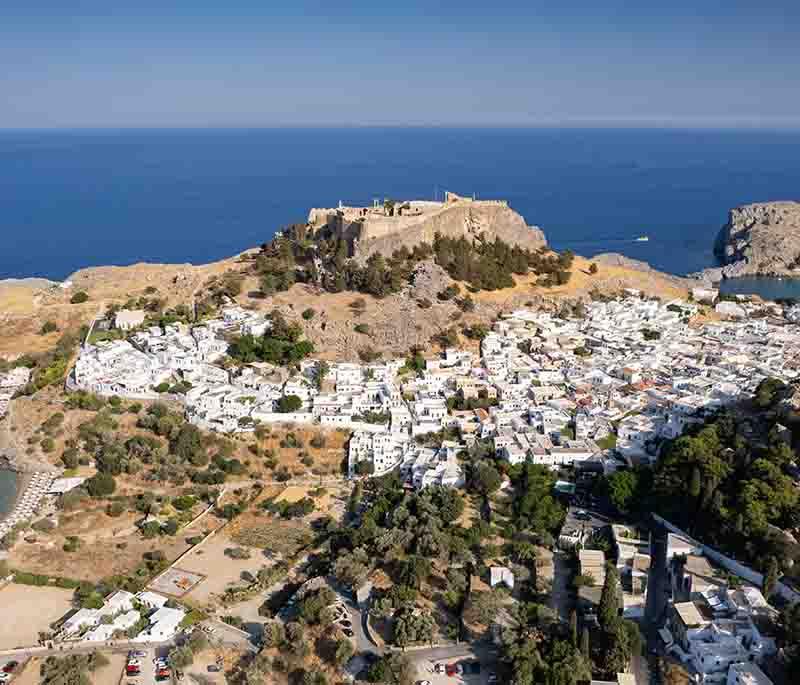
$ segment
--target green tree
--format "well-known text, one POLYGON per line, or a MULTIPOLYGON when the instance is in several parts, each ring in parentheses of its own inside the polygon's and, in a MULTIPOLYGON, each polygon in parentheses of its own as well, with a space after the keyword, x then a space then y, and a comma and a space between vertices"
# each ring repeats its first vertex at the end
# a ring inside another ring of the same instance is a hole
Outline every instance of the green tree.
POLYGON ((349 639, 342 639, 336 642, 336 649, 334 655, 334 660, 337 666, 341 668, 347 664, 354 654, 354 649, 349 639))
POLYGON ((762 591, 767 600, 773 593, 777 585, 779 579, 780 571, 777 559, 774 556, 769 558, 767 565, 766 571, 763 578, 762 591))
POLYGON ((619 575, 615 564, 607 562, 605 568, 605 578, 600 599, 598 611, 598 617, 601 628, 606 632, 610 632, 616 629, 622 605, 621 602, 621 588, 619 575))
POLYGON ((290 395, 286 396, 282 396, 277 403, 277 411, 280 413, 291 413, 299 411, 303 405, 301 398, 295 395, 290 395))
POLYGON ((578 641, 578 625, 577 614, 574 608, 570 613, 570 634, 571 644, 576 648, 579 646, 578 641))
POLYGON ((115 478, 109 473, 99 472, 86 481, 86 486, 90 496, 98 498, 107 497, 114 493, 116 486, 115 478))
POLYGON ((614 472, 605 479, 605 489, 609 499, 615 508, 622 513, 628 513, 636 508, 637 503, 637 496, 639 485, 639 473, 633 470, 627 469, 614 472))
POLYGON ((689 494, 692 499, 698 499, 700 495, 702 483, 700 470, 696 465, 692 470, 690 483, 689 486, 689 494))
POLYGON ((581 633, 581 637, 580 650, 583 657, 585 659, 588 661, 591 657, 590 644, 590 635, 588 627, 584 626, 581 633))
POLYGON ((502 481, 502 477, 499 471, 492 465, 484 462, 480 462, 470 468, 469 489, 472 491, 485 496, 489 495, 498 490, 502 481))

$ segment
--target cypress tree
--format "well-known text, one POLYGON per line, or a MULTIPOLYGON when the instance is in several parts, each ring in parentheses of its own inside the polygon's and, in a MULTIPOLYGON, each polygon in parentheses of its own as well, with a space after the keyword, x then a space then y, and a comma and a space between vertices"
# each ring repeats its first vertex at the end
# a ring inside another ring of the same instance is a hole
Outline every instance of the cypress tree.
POLYGON ((773 555, 768 562, 766 572, 763 577, 762 592, 767 600, 774 591, 779 578, 779 566, 776 558, 773 555))
POLYGON ((699 468, 695 466, 692 470, 690 483, 689 486, 689 492, 690 496, 694 499, 698 498, 701 492, 701 474, 699 468))
POLYGON ((590 660, 590 635, 588 627, 584 626, 582 631, 581 638, 580 650, 582 655, 585 659, 590 660))
POLYGON ((621 602, 620 581, 618 571, 615 565, 610 562, 606 562, 605 578, 599 605, 598 614, 599 621, 601 626, 605 632, 612 632, 616 631, 621 607, 621 602))
POLYGON ((571 643, 573 647, 578 648, 578 628, 577 615, 575 610, 573 609, 570 614, 570 627, 571 643))

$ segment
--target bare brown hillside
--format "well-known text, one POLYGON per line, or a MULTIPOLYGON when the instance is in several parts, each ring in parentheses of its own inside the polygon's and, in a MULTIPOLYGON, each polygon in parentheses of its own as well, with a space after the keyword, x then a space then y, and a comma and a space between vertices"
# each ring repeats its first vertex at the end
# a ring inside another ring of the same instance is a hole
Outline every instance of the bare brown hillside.
MULTIPOLYGON (((598 263, 599 271, 591 275, 589 260, 575 257, 569 284, 547 288, 535 285, 535 276, 515 277, 516 287, 471 294, 476 306, 474 312, 462 313, 453 301, 439 302, 437 293, 453 282, 444 271, 431 262, 421 263, 414 283, 399 293, 379 299, 353 292, 327 293, 308 285, 297 284, 288 291, 266 298, 259 297, 257 278, 246 274, 249 265, 240 261, 238 256, 223 261, 197 266, 186 264, 139 264, 122 267, 96 267, 80 270, 71 277, 72 287, 66 290, 39 282, 7 284, 0 283, 0 356, 11 358, 22 354, 50 349, 61 332, 90 322, 100 308, 151 293, 153 297, 163 298, 168 306, 191 303, 193 297, 204 294, 209 280, 229 272, 240 272, 246 277, 238 301, 246 307, 266 311, 277 308, 303 324, 306 334, 314 343, 320 356, 330 359, 356 359, 360 350, 371 348, 386 354, 401 354, 416 344, 429 349, 431 337, 450 327, 492 322, 501 311, 527 305, 558 308, 562 301, 588 297, 593 289, 610 295, 626 288, 638 288, 646 294, 667 298, 685 296, 690 282, 623 262, 598 263), (88 293, 90 300, 83 304, 69 304, 70 296, 81 289, 88 293), (47 321, 57 322, 60 332, 40 335, 41 326, 47 321), (301 313, 311 307, 317 314, 309 322, 301 318, 301 313), (357 324, 367 324, 367 334, 354 331, 357 324)), ((464 284, 460 284, 462 296, 469 294, 464 284)))

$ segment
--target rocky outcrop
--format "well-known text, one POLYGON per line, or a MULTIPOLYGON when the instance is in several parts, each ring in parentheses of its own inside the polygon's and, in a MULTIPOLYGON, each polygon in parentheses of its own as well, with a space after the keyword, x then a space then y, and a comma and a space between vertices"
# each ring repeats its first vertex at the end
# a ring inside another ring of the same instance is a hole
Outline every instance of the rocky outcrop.
POLYGON ((690 279, 659 272, 648 263, 640 260, 633 259, 618 253, 601 253, 591 258, 592 262, 602 265, 621 268, 630 271, 642 272, 644 287, 652 286, 655 291, 666 283, 687 290, 697 285, 690 279))
POLYGON ((728 221, 721 229, 715 241, 714 251, 722 266, 718 269, 707 270, 703 275, 710 280, 750 275, 779 276, 800 276, 800 203, 787 201, 749 204, 732 209, 729 213, 728 221))
POLYGON ((363 258, 375 253, 380 253, 388 256, 402 245, 410 249, 421 243, 432 243, 436 233, 453 238, 465 237, 470 240, 480 238, 491 241, 498 238, 508 243, 531 249, 536 249, 547 245, 544 233, 540 228, 527 225, 523 217, 504 203, 499 202, 466 201, 453 204, 422 218, 414 224, 392 233, 373 238, 367 237, 358 241, 356 252, 358 257, 363 258))

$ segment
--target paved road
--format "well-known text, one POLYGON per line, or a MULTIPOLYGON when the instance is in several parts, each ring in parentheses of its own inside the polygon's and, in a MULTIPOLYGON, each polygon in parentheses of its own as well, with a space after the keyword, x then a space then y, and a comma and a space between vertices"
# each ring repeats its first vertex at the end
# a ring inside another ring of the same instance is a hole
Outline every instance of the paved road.
POLYGON ((459 658, 470 657, 478 659, 483 662, 494 661, 497 657, 497 651, 493 646, 486 643, 461 643, 463 644, 421 649, 408 650, 404 653, 415 663, 430 662, 431 665, 437 662, 442 661, 459 658))
POLYGON ((651 562, 648 581, 647 596, 643 626, 647 640, 648 651, 657 648, 659 643, 658 630, 664 623, 666 606, 668 597, 667 593, 668 587, 666 554, 667 550, 667 532, 662 526, 654 525, 651 538, 651 562))
POLYGON ((126 653, 131 650, 159 649, 159 653, 166 652, 175 644, 175 639, 159 643, 156 647, 148 646, 141 642, 123 641, 118 640, 103 642, 82 642, 58 644, 52 648, 44 648, 30 647, 11 650, 3 650, 0 654, 0 660, 13 660, 21 661, 33 657, 42 658, 50 656, 65 656, 69 654, 84 654, 96 651, 109 651, 113 653, 126 653))

